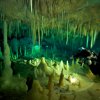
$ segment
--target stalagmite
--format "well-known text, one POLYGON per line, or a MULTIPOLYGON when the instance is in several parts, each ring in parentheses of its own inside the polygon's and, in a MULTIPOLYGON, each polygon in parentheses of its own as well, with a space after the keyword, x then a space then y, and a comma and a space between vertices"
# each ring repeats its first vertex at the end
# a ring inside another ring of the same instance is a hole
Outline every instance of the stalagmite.
POLYGON ((61 71, 64 67, 64 64, 62 60, 61 59, 60 66, 61 71))
POLYGON ((48 81, 48 88, 50 92, 53 88, 54 82, 53 84, 54 75, 54 71, 52 74, 48 76, 49 80, 48 81))
POLYGON ((60 75, 59 84, 58 83, 59 87, 63 86, 64 84, 64 79, 63 68, 60 75))
POLYGON ((48 96, 48 100, 52 100, 53 93, 54 85, 54 81, 53 83, 54 77, 54 70, 53 72, 50 76, 49 74, 48 86, 48 91, 49 89, 48 96))
POLYGON ((44 99, 40 97, 42 97, 43 89, 43 88, 38 80, 33 80, 32 87, 27 94, 27 100, 41 100, 44 99))
POLYGON ((9 46, 7 42, 7 23, 8 22, 4 21, 4 66, 5 68, 3 72, 3 77, 8 78, 9 79, 12 75, 11 63, 10 58, 10 51, 9 46))
POLYGON ((69 63, 67 59, 67 74, 69 74, 69 63))

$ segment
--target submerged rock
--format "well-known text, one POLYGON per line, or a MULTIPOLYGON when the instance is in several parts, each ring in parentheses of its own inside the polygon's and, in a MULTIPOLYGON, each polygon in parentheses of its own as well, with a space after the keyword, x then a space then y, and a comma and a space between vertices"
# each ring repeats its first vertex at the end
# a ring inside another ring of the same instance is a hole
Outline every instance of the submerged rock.
POLYGON ((97 55, 96 53, 85 48, 81 48, 83 49, 79 49, 79 50, 74 56, 74 58, 79 58, 79 62, 84 68, 84 64, 88 66, 92 72, 96 75, 100 75, 100 59, 99 61, 100 57, 100 53, 97 55))

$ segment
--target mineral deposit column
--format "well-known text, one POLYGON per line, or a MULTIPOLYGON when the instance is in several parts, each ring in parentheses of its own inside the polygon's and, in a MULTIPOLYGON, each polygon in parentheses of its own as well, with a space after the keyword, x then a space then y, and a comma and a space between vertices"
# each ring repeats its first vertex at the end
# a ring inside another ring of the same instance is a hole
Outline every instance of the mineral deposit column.
POLYGON ((12 76, 11 62, 10 59, 10 51, 9 46, 7 42, 7 23, 8 22, 4 21, 3 28, 4 28, 3 32, 4 36, 4 68, 5 66, 3 74, 4 77, 8 77, 12 76))

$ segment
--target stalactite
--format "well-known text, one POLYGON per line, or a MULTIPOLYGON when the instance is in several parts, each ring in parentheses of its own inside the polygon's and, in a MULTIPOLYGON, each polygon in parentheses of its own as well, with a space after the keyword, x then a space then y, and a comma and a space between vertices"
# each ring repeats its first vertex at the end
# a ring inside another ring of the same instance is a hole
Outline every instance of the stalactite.
POLYGON ((40 30, 38 25, 38 41, 40 47, 40 30))
POLYGON ((0 18, 2 22, 4 19, 4 14, 0 12, 0 18))
POLYGON ((91 37, 91 41, 90 45, 91 49, 93 46, 93 28, 90 33, 91 37))
POLYGON ((78 26, 76 24, 74 27, 74 34, 75 34, 78 26))
POLYGON ((17 23, 17 34, 18 34, 20 30, 20 26, 21 22, 19 21, 17 21, 16 25, 17 23))
POLYGON ((26 56, 27 50, 26 49, 26 45, 24 48, 24 56, 26 56))
POLYGON ((75 32, 73 32, 74 28, 74 25, 72 24, 71 23, 69 29, 72 34, 75 32))
POLYGON ((89 20, 89 27, 88 25, 89 29, 89 33, 90 32, 91 26, 91 22, 89 20))
POLYGON ((49 8, 48 8, 50 13, 49 16, 50 17, 52 17, 52 3, 50 2, 51 3, 47 3, 49 4, 49 8))
POLYGON ((89 46, 89 35, 87 33, 86 40, 86 48, 90 47, 89 46))
POLYGON ((94 46, 97 36, 97 31, 95 30, 96 31, 91 30, 91 42, 90 47, 92 48, 94 46))
POLYGON ((45 27, 44 31, 46 37, 47 35, 47 29, 45 27))
POLYGON ((59 34, 60 24, 59 15, 57 17, 57 26, 58 36, 59 34))
POLYGON ((19 52, 21 56, 22 54, 22 49, 20 45, 19 52))
POLYGON ((18 0, 15 1, 18 3, 18 0))
POLYGON ((7 23, 8 22, 4 21, 4 48, 6 48, 7 44, 7 23))
POLYGON ((61 36, 60 41, 63 41, 63 33, 64 35, 62 28, 60 31, 60 36, 61 34, 60 38, 61 36))
POLYGON ((69 20, 68 18, 67 25, 67 34, 66 45, 68 44, 68 40, 69 30, 69 20))
POLYGON ((34 46, 32 46, 31 50, 32 49, 31 53, 33 56, 34 52, 34 46))
POLYGON ((18 49, 17 52, 16 56, 17 60, 19 55, 18 54, 18 49))
POLYGON ((43 28, 41 28, 40 31, 41 32, 40 37, 41 42, 43 39, 43 28))
POLYGON ((33 0, 30 0, 30 4, 31 12, 32 13, 33 4, 32 6, 33 3, 33 0))
POLYGON ((32 36, 33 43, 35 46, 36 40, 36 28, 35 19, 33 24, 32 22, 31 24, 32 36))
POLYGON ((65 35, 64 37, 65 34, 65 31, 63 31, 62 38, 63 42, 64 40, 65 35))
POLYGON ((85 27, 83 27, 83 28, 83 33, 86 37, 87 31, 85 27))
POLYGON ((43 24, 44 18, 42 15, 42 21, 41 25, 42 23, 41 28, 41 40, 43 40, 43 35, 44 31, 43 33, 44 27, 44 22, 43 24))
POLYGON ((92 49, 93 45, 93 36, 91 36, 91 42, 90 46, 92 49))
POLYGON ((80 35, 81 37, 82 31, 82 24, 81 22, 79 30, 80 35))
POLYGON ((29 25, 28 29, 29 37, 31 37, 31 31, 32 33, 31 26, 32 25, 29 25))
POLYGON ((52 29, 54 29, 55 23, 54 18, 52 18, 52 29))
POLYGON ((49 30, 50 29, 45 29, 46 36, 48 36, 49 30))
POLYGON ((95 29, 94 33, 94 37, 93 35, 94 38, 93 41, 94 41, 94 45, 95 44, 97 36, 97 31, 95 29))
POLYGON ((64 21, 64 12, 62 10, 62 21, 64 21))
POLYGON ((12 26, 12 22, 10 22, 9 25, 9 33, 8 34, 10 38, 11 36, 11 32, 12 34, 11 30, 12 26))

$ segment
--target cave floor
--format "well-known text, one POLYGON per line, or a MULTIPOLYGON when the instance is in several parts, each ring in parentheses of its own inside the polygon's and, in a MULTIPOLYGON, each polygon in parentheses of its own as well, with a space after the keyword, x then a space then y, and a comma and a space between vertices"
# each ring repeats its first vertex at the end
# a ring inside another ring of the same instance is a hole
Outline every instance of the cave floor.
MULTIPOLYGON (((64 92, 66 93, 61 92, 58 94, 59 93, 53 94, 51 95, 53 95, 53 99, 50 100, 100 100, 100 83, 95 83, 89 88, 84 90, 78 91, 73 91, 75 90, 68 92, 64 92)), ((14 94, 4 94, 6 95, 0 94, 0 100, 36 100, 34 99, 28 99, 26 98, 27 94, 28 93, 22 94, 16 94, 12 93, 14 94)), ((41 98, 40 100, 42 100, 41 98)))
MULTIPOLYGON (((28 92, 22 93, 17 93, 14 91, 10 93, 8 89, 8 92, 5 93, 3 92, 0 93, 0 100, 100 100, 100 82, 99 78, 98 81, 94 81, 90 79, 89 80, 86 76, 78 75, 78 79, 81 81, 81 85, 80 86, 76 86, 71 84, 67 81, 66 80, 65 78, 64 81, 64 86, 62 87, 58 87, 57 85, 58 81, 57 81, 58 79, 54 81, 56 81, 55 84, 56 84, 53 89, 51 93, 51 97, 52 95, 51 99, 49 98, 48 93, 48 89, 46 87, 48 80, 48 78, 47 77, 43 79, 44 78, 40 78, 38 79, 41 85, 44 89, 45 90, 44 93, 45 95, 46 93, 48 98, 44 99, 43 98, 37 99, 39 98, 33 99, 35 98, 29 99, 27 95, 29 94, 28 92)), ((19 71, 22 77, 23 75, 24 79, 28 74, 29 73, 33 73, 34 68, 33 70, 32 66, 30 66, 26 64, 26 66, 21 66, 23 65, 18 66, 17 64, 18 69, 17 67, 17 71, 19 71)))

